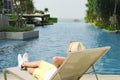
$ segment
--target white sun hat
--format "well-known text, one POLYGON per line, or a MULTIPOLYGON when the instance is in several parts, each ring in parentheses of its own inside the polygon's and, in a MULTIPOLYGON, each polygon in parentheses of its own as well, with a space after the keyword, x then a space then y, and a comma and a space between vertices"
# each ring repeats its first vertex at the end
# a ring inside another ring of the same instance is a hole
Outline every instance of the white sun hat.
POLYGON ((74 52, 82 50, 86 49, 85 48, 81 42, 73 41, 71 42, 70 42, 67 48, 67 52, 69 55, 69 52, 74 52))

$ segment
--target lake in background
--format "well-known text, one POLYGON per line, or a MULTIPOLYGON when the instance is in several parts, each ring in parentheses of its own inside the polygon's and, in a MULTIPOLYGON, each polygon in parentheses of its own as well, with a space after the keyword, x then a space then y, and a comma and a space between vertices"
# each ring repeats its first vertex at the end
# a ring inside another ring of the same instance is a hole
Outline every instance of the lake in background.
POLYGON ((52 63, 52 57, 55 56, 64 56, 68 55, 66 53, 67 45, 68 45, 70 41, 78 41, 82 42, 85 46, 87 48, 93 48, 105 46, 111 46, 111 48, 109 52, 103 57, 99 60, 95 66, 97 73, 104 74, 120 74, 120 63, 119 65, 120 57, 120 34, 112 33, 107 32, 102 29, 98 28, 91 24, 85 23, 81 19, 81 22, 75 22, 71 20, 59 20, 59 22, 54 24, 55 25, 49 25, 42 27, 36 27, 35 31, 36 30, 39 30, 39 38, 34 39, 30 40, 23 41, 19 40, 0 40, 0 72, 2 72, 2 69, 5 68, 10 67, 17 66, 17 55, 20 54, 27 52, 29 56, 29 60, 31 61, 38 60, 42 59, 52 63))

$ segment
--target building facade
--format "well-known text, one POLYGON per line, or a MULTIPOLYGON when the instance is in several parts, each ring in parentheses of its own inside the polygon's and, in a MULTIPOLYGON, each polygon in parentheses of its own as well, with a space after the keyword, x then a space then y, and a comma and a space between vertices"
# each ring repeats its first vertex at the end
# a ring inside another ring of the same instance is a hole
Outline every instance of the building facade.
POLYGON ((3 4, 3 8, 2 13, 5 14, 12 13, 13 11, 12 4, 12 0, 2 0, 3 4))

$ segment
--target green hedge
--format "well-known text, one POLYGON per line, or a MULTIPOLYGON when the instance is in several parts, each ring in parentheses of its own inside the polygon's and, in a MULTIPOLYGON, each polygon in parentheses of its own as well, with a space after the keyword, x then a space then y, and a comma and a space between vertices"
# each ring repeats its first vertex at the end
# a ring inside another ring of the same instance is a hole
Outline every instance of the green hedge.
POLYGON ((17 16, 13 14, 7 14, 9 20, 12 20, 17 19, 17 16))
POLYGON ((52 22, 57 22, 58 18, 54 17, 52 17, 48 20, 54 21, 52 22))
POLYGON ((29 31, 33 30, 33 27, 14 27, 8 26, 10 27, 0 27, 0 32, 20 32, 29 31))
POLYGON ((95 25, 102 28, 104 25, 102 23, 98 22, 94 22, 95 25))
POLYGON ((113 31, 117 30, 116 26, 112 25, 108 26, 106 26, 105 29, 111 31, 113 31))
POLYGON ((45 23, 52 23, 57 22, 58 19, 54 17, 52 17, 47 19, 46 18, 45 23))
POLYGON ((116 26, 112 25, 105 25, 99 22, 95 22, 94 24, 98 27, 103 28, 110 31, 114 31, 117 30, 116 26))

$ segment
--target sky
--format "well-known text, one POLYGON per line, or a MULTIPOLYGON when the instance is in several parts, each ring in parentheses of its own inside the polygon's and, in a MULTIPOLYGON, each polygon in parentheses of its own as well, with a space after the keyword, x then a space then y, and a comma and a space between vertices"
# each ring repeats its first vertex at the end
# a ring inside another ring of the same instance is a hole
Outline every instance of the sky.
POLYGON ((52 17, 65 18, 70 18, 79 19, 83 19, 85 17, 86 13, 86 8, 85 4, 87 3, 87 0, 33 0, 35 8, 39 10, 44 10, 44 8, 48 8, 49 9, 49 13, 52 17))

